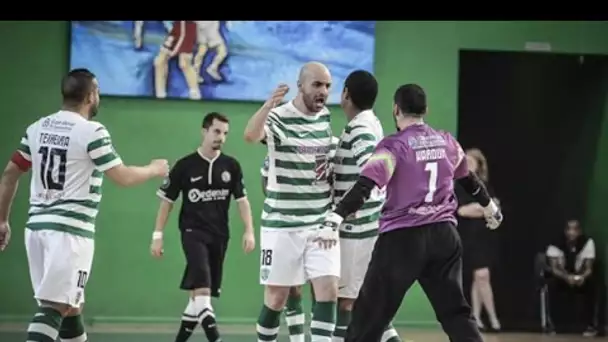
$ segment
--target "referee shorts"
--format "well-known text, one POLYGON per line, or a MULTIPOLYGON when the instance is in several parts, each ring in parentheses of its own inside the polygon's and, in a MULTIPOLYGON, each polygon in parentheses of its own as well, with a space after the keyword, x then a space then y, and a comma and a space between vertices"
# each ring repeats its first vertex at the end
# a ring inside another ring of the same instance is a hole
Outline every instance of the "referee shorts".
POLYGON ((352 313, 352 319, 347 331, 346 342, 379 342, 386 327, 394 317, 406 293, 415 281, 418 281, 429 299, 438 319, 446 333, 452 342, 479 342, 483 341, 471 313, 471 309, 463 294, 462 287, 462 247, 459 235, 454 225, 448 221, 420 226, 404 228, 380 234, 373 252, 359 295, 355 301, 352 313))
POLYGON ((200 236, 200 233, 193 230, 184 230, 181 234, 181 241, 186 260, 186 264, 181 283, 180 288, 184 290, 190 290, 208 288, 211 290, 211 296, 216 297, 220 296, 223 271, 223 265, 228 241, 223 239, 219 240, 215 239, 211 241, 200 236))

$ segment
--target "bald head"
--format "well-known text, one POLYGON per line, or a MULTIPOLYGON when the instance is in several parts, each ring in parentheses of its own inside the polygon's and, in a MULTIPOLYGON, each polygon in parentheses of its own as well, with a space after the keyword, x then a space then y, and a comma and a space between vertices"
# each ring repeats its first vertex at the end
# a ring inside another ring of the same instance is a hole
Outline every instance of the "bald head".
POLYGON ((329 70, 324 64, 317 62, 308 62, 301 67, 298 79, 298 87, 299 93, 308 111, 312 113, 317 113, 323 109, 329 95, 329 89, 331 85, 331 76, 329 70))
POLYGON ((327 67, 323 64, 319 62, 313 62, 315 61, 304 64, 300 70, 298 81, 302 84, 307 83, 311 78, 315 79, 316 78, 320 79, 323 78, 327 79, 331 79, 330 73, 327 67))

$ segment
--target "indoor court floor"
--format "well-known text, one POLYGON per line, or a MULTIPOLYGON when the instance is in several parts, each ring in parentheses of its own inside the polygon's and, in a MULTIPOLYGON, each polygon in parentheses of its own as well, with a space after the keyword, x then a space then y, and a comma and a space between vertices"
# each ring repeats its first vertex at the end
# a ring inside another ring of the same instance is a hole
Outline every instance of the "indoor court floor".
MULTIPOLYGON (((119 324, 97 324, 87 328, 89 335, 89 340, 93 342, 168 342, 173 341, 176 327, 172 325, 161 324, 147 325, 119 324)), ((484 337, 485 342, 576 342, 606 340, 606 338, 585 338, 579 335, 552 335, 509 333, 487 334, 484 337)), ((447 337, 440 331, 429 329, 399 329, 401 335, 405 341, 422 342, 448 342, 447 337)), ((253 342, 257 339, 251 326, 230 326, 222 328, 222 340, 226 342, 253 342)), ((26 326, 19 324, 0 324, 0 342, 17 342, 24 341, 26 326)), ((199 330, 189 341, 206 341, 204 334, 199 330)), ((279 338, 278 342, 288 342, 288 337, 285 333, 286 329, 281 328, 282 333, 279 338)))

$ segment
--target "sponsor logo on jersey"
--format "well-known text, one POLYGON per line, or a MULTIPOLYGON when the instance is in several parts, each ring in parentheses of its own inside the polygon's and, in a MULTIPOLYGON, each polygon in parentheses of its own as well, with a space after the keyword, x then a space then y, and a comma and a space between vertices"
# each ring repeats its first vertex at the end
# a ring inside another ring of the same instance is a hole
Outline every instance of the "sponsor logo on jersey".
POLYGON ((211 189, 203 191, 196 189, 192 189, 188 191, 188 200, 193 203, 200 202, 219 201, 226 200, 230 195, 230 189, 211 189))

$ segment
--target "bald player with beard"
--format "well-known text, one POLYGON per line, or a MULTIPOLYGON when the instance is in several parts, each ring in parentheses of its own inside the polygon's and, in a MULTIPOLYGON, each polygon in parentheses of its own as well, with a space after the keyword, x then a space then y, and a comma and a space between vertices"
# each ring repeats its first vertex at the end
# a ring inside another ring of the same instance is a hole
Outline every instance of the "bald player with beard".
POLYGON ((262 215, 260 244, 261 248, 260 283, 265 285, 264 304, 257 323, 258 341, 276 341, 279 330, 281 312, 285 306, 291 287, 300 286, 310 280, 316 298, 311 325, 311 342, 330 342, 335 325, 338 278, 340 274, 340 253, 339 246, 328 248, 315 242, 318 232, 318 227, 331 208, 331 186, 329 180, 329 158, 332 142, 329 110, 325 106, 331 84, 331 76, 327 67, 320 63, 310 62, 302 67, 297 84, 298 92, 293 100, 278 106, 289 89, 286 85, 279 85, 273 94, 248 122, 244 136, 247 142, 256 144, 266 139, 269 158, 267 192, 262 215))

